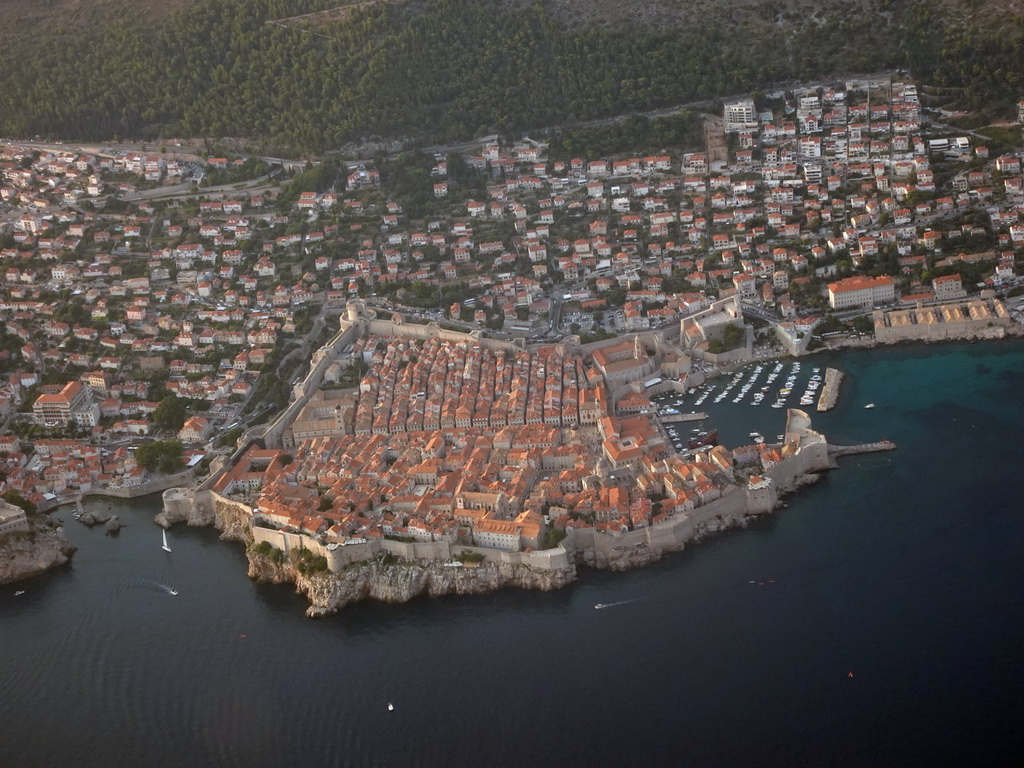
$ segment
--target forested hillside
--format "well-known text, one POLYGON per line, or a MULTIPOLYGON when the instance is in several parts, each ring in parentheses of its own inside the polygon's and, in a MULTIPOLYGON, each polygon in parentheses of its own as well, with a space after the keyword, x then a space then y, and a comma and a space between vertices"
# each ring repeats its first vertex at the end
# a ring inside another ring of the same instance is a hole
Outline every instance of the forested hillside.
MULTIPOLYGON (((50 7, 67 19, 72 6, 82 19, 101 18, 103 23, 42 23, 39 18, 8 26, 0 59, 0 135, 87 139, 183 135, 247 137, 299 151, 318 151, 371 136, 453 140, 489 132, 555 125, 747 91, 777 81, 908 66, 946 86, 963 87, 964 98, 1013 101, 1024 64, 1020 16, 1008 15, 995 36, 984 21, 966 25, 945 7, 919 1, 860 0, 851 14, 847 2, 814 3, 814 12, 801 14, 798 2, 704 4, 697 0, 633 1, 635 24, 614 16, 623 5, 552 0, 402 0, 358 3, 348 9, 297 19, 293 17, 339 7, 338 0, 178 0, 164 5, 175 10, 140 18, 118 0, 44 0, 34 8, 50 7)), ((13 0, 5 10, 28 7, 24 0, 13 0)))

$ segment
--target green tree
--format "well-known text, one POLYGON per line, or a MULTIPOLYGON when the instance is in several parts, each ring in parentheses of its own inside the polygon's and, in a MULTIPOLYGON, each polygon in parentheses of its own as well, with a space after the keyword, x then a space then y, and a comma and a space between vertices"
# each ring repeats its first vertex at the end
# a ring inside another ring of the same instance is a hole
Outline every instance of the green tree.
POLYGON ((38 510, 37 505, 30 500, 26 499, 17 491, 8 491, 0 495, 0 497, 5 501, 23 509, 28 514, 35 514, 38 510))
POLYGON ((182 443, 177 440, 162 441, 158 440, 139 447, 136 453, 136 461, 150 471, 157 471, 167 474, 171 474, 182 469, 182 443))
POLYGON ((153 421, 159 428, 176 431, 181 429, 188 415, 189 407, 189 401, 172 394, 163 398, 153 413, 153 421))

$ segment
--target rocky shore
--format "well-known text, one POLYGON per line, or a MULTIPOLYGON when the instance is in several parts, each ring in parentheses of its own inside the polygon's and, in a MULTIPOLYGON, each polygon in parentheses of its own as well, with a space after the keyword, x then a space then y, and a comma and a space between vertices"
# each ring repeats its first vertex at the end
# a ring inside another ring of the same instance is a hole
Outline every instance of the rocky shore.
POLYGON ((247 554, 249 562, 248 576, 258 582, 295 583, 297 592, 306 596, 310 603, 306 616, 317 617, 329 615, 352 603, 367 599, 373 599, 388 603, 404 603, 420 595, 435 597, 451 594, 482 594, 509 587, 547 591, 562 588, 576 579, 576 567, 559 570, 534 569, 523 565, 486 562, 458 567, 447 566, 435 561, 398 561, 386 557, 348 567, 340 573, 321 572, 303 575, 290 560, 279 564, 249 548, 247 554))
POLYGON ((63 527, 46 515, 34 514, 28 516, 29 531, 8 534, 0 538, 0 585, 19 581, 36 576, 67 563, 75 551, 75 547, 66 538, 63 527))

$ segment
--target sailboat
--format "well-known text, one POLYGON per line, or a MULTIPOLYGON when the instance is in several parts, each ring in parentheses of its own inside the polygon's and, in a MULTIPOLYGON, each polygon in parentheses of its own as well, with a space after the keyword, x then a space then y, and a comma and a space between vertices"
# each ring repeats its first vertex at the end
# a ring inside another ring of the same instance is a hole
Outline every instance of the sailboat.
POLYGON ((163 540, 162 549, 169 553, 172 551, 168 544, 166 533, 166 530, 163 530, 162 535, 163 540))

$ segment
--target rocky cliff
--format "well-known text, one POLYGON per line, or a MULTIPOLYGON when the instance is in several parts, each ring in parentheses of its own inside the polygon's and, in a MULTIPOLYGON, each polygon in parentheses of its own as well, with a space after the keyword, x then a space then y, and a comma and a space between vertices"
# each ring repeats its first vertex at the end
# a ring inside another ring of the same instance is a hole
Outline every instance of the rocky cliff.
POLYGON ((576 575, 575 567, 559 570, 542 570, 523 565, 485 562, 475 566, 447 567, 436 561, 404 561, 389 563, 382 559, 351 566, 340 573, 301 574, 289 561, 279 564, 250 550, 247 554, 249 559, 249 577, 258 581, 278 583, 294 582, 297 590, 311 601, 306 615, 313 617, 329 615, 352 603, 366 599, 374 599, 390 603, 404 603, 423 593, 433 597, 451 594, 481 594, 509 587, 547 591, 560 588, 572 582, 576 575))
POLYGON ((165 502, 163 510, 154 517, 154 522, 166 529, 178 523, 184 523, 193 527, 205 527, 215 524, 215 514, 207 506, 193 503, 190 497, 179 503, 169 504, 165 502))
POLYGON ((664 553, 660 550, 654 549, 645 543, 637 546, 627 548, 620 551, 606 552, 589 547, 580 551, 577 555, 584 565, 597 569, 616 571, 625 571, 645 567, 660 560, 664 553))
POLYGON ((63 528, 45 515, 30 515, 28 519, 30 530, 26 533, 15 533, 0 537, 0 585, 34 577, 50 569, 66 564, 75 550, 66 537, 63 528))
POLYGON ((220 501, 194 491, 180 491, 172 498, 164 497, 164 507, 154 518, 154 522, 165 529, 179 523, 184 523, 193 527, 202 527, 213 526, 221 532, 221 539, 246 542, 250 537, 249 532, 250 510, 240 503, 220 501))

